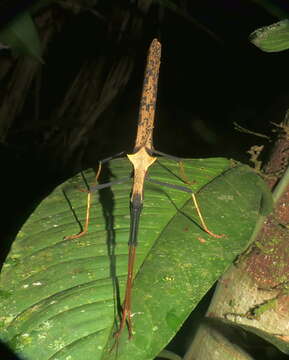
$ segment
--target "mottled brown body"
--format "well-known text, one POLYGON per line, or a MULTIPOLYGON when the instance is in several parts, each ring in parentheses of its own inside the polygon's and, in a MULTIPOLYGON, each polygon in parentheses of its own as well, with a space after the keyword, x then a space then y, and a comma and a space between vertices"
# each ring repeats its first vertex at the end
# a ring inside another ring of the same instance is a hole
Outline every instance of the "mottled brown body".
POLYGON ((149 150, 153 150, 153 145, 152 136, 153 132, 155 111, 157 95, 158 81, 161 53, 161 46, 160 42, 156 39, 154 39, 151 44, 148 52, 147 63, 144 76, 144 80, 142 94, 139 111, 138 126, 137 135, 134 150, 134 152, 138 151, 143 145, 149 150))
POLYGON ((158 81, 161 53, 161 43, 156 39, 154 39, 149 48, 146 67, 144 76, 144 80, 139 112, 137 135, 133 154, 128 154, 127 157, 133 165, 134 171, 133 187, 132 191, 131 202, 135 201, 139 203, 143 201, 143 189, 145 177, 148 169, 155 161, 157 158, 152 156, 153 148, 153 134, 155 111, 157 95, 158 81))
POLYGON ((161 45, 157 39, 153 39, 148 52, 147 63, 144 76, 143 88, 139 111, 137 135, 133 154, 126 155, 133 166, 133 183, 130 202, 131 218, 129 246, 128 272, 125 296, 122 313, 120 326, 116 336, 118 337, 124 329, 126 322, 128 326, 129 337, 132 336, 131 311, 131 296, 133 277, 134 264, 137 242, 137 233, 140 215, 143 203, 144 187, 144 183, 148 168, 155 162, 156 157, 152 156, 153 150, 153 135, 154 121, 157 93, 158 78, 159 72, 161 52, 161 45))

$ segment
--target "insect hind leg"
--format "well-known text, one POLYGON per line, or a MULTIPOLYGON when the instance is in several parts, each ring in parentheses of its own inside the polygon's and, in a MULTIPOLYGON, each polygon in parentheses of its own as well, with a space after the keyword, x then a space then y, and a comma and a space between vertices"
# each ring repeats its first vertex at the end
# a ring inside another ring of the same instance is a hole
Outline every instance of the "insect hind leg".
MULTIPOLYGON (((216 238, 220 238, 224 236, 223 234, 221 235, 216 234, 209 230, 207 226, 198 203, 196 196, 192 190, 182 186, 169 184, 167 183, 157 181, 153 179, 148 178, 148 181, 161 185, 172 188, 178 189, 178 190, 191 193, 192 200, 201 223, 203 230, 211 236, 216 238)), ((179 163, 180 169, 180 176, 177 175, 165 166, 159 162, 158 163, 170 173, 174 176, 182 181, 186 184, 190 185, 194 184, 194 181, 189 181, 185 173, 183 161, 183 159, 170 155, 154 150, 154 153, 171 160, 176 161, 179 163)))

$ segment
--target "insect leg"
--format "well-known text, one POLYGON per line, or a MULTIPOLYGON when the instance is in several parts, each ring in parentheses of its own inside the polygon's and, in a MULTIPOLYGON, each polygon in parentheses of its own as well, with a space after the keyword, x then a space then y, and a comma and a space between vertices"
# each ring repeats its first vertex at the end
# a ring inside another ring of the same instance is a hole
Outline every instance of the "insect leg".
MULTIPOLYGON (((87 233, 90 219, 90 215, 92 192, 111 186, 115 183, 118 184, 127 181, 127 177, 125 180, 121 179, 117 181, 104 184, 96 185, 92 187, 89 187, 89 189, 87 192, 86 212, 85 223, 82 230, 78 233, 73 235, 67 236, 63 239, 72 239, 79 238, 87 233)), ((95 181, 96 183, 98 179, 102 168, 102 164, 106 163, 113 159, 121 156, 125 152, 121 152, 114 155, 99 161, 99 164, 97 172, 95 177, 95 181)))
POLYGON ((213 237, 218 238, 220 238, 224 236, 225 235, 218 235, 209 230, 205 222, 201 212, 200 207, 198 203, 195 195, 192 191, 192 190, 186 187, 177 185, 170 184, 152 179, 147 177, 147 181, 163 186, 164 186, 186 192, 191 194, 192 199, 201 223, 203 230, 213 237))

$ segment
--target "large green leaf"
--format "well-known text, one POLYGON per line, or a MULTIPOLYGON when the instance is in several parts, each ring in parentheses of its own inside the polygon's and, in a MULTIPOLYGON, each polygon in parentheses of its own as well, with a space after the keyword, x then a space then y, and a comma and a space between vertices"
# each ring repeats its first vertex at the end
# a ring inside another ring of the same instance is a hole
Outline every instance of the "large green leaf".
MULTIPOLYGON (((153 359, 175 334, 185 319, 211 286, 246 245, 254 227, 266 190, 261 179, 246 166, 231 167, 231 161, 224 159, 216 158, 204 160, 188 160, 184 162, 187 177, 195 181, 194 191, 200 190, 197 195, 205 218, 210 229, 224 237, 217 239, 209 236, 201 229, 189 193, 148 183, 145 189, 145 203, 141 218, 133 295, 133 314, 134 335, 131 340, 127 340, 127 330, 122 334, 118 346, 111 351, 115 329, 115 283, 119 282, 121 299, 123 295, 127 269, 127 246, 130 219, 129 212, 130 182, 99 191, 94 197, 89 233, 78 239, 64 239, 64 236, 78 232, 85 217, 86 195, 75 188, 84 186, 81 174, 59 187, 40 204, 19 233, 2 270, 0 300, 1 339, 26 359, 83 360, 114 358, 117 349, 119 359, 153 359)), ((179 175, 178 164, 171 161, 160 160, 170 171, 156 163, 150 171, 151 178, 170 183, 184 185, 174 174, 179 175)), ((127 159, 118 159, 110 163, 111 179, 125 177, 132 171, 127 159)), ((90 185, 94 180, 94 171, 87 171, 84 176, 90 185)))

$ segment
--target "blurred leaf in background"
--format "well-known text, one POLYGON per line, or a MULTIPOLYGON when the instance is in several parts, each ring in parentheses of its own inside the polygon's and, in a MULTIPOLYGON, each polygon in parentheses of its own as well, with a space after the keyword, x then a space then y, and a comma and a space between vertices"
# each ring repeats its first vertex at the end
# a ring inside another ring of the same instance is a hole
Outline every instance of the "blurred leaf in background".
POLYGON ((276 23, 260 28, 256 30, 250 35, 249 39, 254 45, 260 49, 265 52, 278 52, 286 50, 289 48, 289 20, 285 19, 276 23))
POLYGON ((24 11, 15 17, 0 30, 0 42, 4 45, 10 47, 14 55, 28 55, 36 58, 39 62, 43 63, 41 55, 42 53, 40 40, 37 29, 31 15, 28 11, 24 11))

